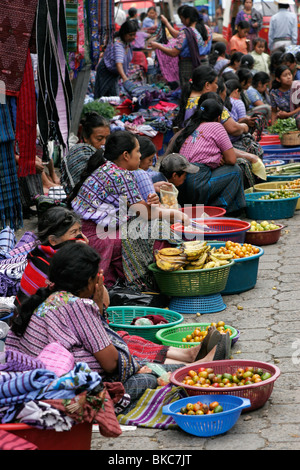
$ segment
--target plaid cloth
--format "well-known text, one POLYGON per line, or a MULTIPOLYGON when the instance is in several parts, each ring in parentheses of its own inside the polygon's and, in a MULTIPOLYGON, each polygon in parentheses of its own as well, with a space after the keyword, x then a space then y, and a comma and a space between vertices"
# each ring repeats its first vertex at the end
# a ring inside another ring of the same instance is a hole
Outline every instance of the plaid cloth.
POLYGON ((61 182, 65 191, 68 196, 79 181, 80 181, 81 175, 86 166, 89 159, 96 151, 96 150, 93 146, 83 143, 72 146, 68 154, 62 158, 61 165, 61 182))
POLYGON ((8 224, 14 229, 18 229, 23 226, 22 210, 17 173, 14 151, 14 138, 15 140, 14 130, 9 107, 10 98, 7 97, 7 104, 0 104, 0 227, 5 228, 8 224))

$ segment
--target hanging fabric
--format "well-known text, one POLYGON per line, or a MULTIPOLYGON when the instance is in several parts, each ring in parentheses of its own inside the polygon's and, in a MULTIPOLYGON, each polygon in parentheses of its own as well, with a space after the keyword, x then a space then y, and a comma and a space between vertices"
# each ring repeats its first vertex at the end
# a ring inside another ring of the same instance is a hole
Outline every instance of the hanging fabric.
POLYGON ((43 147, 43 160, 47 162, 50 157, 48 154, 48 141, 56 139, 66 152, 67 151, 70 126, 70 107, 72 99, 72 88, 67 66, 66 58, 67 52, 67 31, 64 0, 39 0, 37 12, 36 30, 37 44, 38 72, 39 91, 37 112, 41 143, 43 147))
POLYGON ((0 81, 5 82, 6 95, 17 96, 20 90, 27 58, 27 51, 33 28, 36 12, 38 0, 1 0, 0 5, 0 20, 1 42, 0 67, 0 81))
POLYGON ((14 138, 15 140, 14 128, 11 113, 10 101, 16 99, 12 97, 7 97, 6 104, 0 104, 0 224, 1 228, 9 226, 15 230, 23 226, 22 211, 16 165, 14 150, 14 138))
POLYGON ((97 66, 100 56, 100 52, 105 49, 108 44, 113 41, 115 29, 114 14, 114 0, 88 0, 88 13, 90 36, 90 42, 91 58, 93 69, 97 66))
POLYGON ((16 133, 15 138, 18 145, 19 160, 18 171, 18 177, 25 177, 31 174, 36 174, 36 168, 35 164, 36 156, 36 139, 37 135, 36 126, 36 96, 35 91, 34 76, 31 57, 29 48, 27 54, 27 58, 22 82, 19 95, 17 101, 16 133))

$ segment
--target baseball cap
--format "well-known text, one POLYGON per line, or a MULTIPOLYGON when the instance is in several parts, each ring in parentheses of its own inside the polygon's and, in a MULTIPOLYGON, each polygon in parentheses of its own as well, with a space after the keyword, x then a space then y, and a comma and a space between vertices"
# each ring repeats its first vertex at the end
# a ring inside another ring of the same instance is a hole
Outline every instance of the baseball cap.
POLYGON ((190 163, 189 162, 184 156, 177 153, 172 153, 168 155, 167 155, 162 159, 161 164, 161 169, 163 169, 166 171, 171 172, 175 172, 184 171, 188 173, 196 173, 199 171, 199 167, 190 163))

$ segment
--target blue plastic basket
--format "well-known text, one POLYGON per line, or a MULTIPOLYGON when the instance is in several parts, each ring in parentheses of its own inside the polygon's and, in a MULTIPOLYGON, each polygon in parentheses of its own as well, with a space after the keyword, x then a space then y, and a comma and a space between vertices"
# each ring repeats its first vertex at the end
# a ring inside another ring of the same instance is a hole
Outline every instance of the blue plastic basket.
POLYGON ((280 159, 286 160, 287 163, 291 160, 298 161, 300 161, 300 147, 294 147, 288 148, 281 145, 271 145, 263 146, 264 154, 264 158, 280 159))
POLYGON ((223 301, 221 294, 214 294, 205 296, 183 297, 172 297, 170 301, 169 308, 172 310, 182 314, 194 314, 198 313, 203 314, 217 313, 226 309, 226 305, 223 301))
POLYGON ((294 197, 281 199, 259 200, 263 196, 272 193, 272 190, 267 192, 261 192, 245 194, 246 202, 246 212, 247 218, 254 220, 270 220, 285 219, 293 217, 300 194, 294 197))
POLYGON ((168 405, 163 406, 163 414, 171 416, 179 427, 184 431, 190 434, 201 437, 209 437, 223 434, 230 430, 236 423, 243 409, 249 408, 251 404, 249 399, 230 395, 198 395, 181 399, 168 405), (199 401, 204 404, 208 405, 216 400, 223 408, 223 412, 206 415, 186 415, 178 414, 181 408, 186 406, 189 403, 196 403, 199 401))
MULTIPOLYGON (((234 264, 230 271, 225 289, 222 291, 222 295, 228 295, 241 293, 250 290, 255 287, 257 281, 259 262, 260 257, 264 254, 264 250, 260 247, 256 247, 259 248, 259 253, 252 256, 238 259, 234 259, 234 264)), ((221 246, 225 246, 225 244, 215 244, 211 243, 210 246, 218 248, 221 246)))
POLYGON ((291 181, 295 179, 299 179, 300 178, 300 174, 296 174, 298 175, 267 175, 267 182, 274 181, 291 181))

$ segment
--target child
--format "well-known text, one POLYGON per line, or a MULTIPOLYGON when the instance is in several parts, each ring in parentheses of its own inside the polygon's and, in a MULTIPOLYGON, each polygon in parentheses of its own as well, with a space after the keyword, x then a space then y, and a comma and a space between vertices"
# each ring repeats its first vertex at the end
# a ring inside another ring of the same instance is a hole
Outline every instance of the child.
POLYGON ((256 70, 254 68, 254 59, 251 54, 246 54, 242 56, 241 61, 240 67, 248 69, 251 73, 253 76, 256 72, 256 70))
POLYGON ((250 27, 248 22, 246 21, 240 21, 237 26, 237 32, 230 40, 229 45, 231 53, 231 54, 235 52, 240 52, 244 54, 248 54, 249 50, 249 39, 247 39, 247 36, 249 32, 250 27))
POLYGON ((276 68, 275 73, 275 79, 272 84, 272 87, 270 92, 271 110, 271 125, 273 125, 277 119, 286 119, 293 116, 296 120, 298 129, 300 129, 300 106, 295 107, 291 100, 291 92, 293 81, 293 77, 292 73, 289 68, 285 65, 281 65, 276 68))
POLYGON ((266 40, 258 37, 259 38, 254 39, 253 44, 254 50, 250 53, 252 56, 254 60, 254 69, 258 72, 264 72, 268 74, 270 73, 270 55, 265 52, 266 48, 267 48, 267 44, 266 40))
POLYGON ((300 71, 299 67, 297 63, 296 57, 291 53, 286 53, 282 56, 281 60, 282 64, 286 65, 290 70, 293 76, 293 80, 300 80, 300 71))
POLYGON ((235 52, 230 56, 230 60, 229 63, 222 68, 219 73, 219 75, 222 75, 229 72, 234 73, 240 68, 241 60, 243 56, 243 53, 239 52, 235 52))
POLYGON ((225 43, 221 42, 217 42, 213 47, 212 51, 209 55, 209 65, 211 65, 218 74, 223 68, 224 70, 224 66, 228 65, 230 61, 227 57, 226 55, 226 51, 227 47, 225 43))

